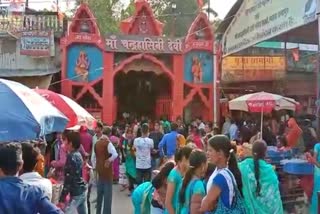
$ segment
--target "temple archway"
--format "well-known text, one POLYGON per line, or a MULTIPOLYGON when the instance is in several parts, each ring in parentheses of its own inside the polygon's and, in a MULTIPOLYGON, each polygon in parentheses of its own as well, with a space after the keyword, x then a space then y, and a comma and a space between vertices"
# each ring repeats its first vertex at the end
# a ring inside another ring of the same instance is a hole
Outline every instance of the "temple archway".
POLYGON ((122 117, 123 113, 128 113, 132 116, 138 117, 145 116, 154 119, 158 119, 162 116, 171 117, 172 111, 173 76, 171 72, 162 62, 151 55, 147 55, 139 54, 140 55, 135 55, 122 62, 115 71, 114 78, 114 94, 116 103, 114 106, 116 115, 118 119, 122 117))

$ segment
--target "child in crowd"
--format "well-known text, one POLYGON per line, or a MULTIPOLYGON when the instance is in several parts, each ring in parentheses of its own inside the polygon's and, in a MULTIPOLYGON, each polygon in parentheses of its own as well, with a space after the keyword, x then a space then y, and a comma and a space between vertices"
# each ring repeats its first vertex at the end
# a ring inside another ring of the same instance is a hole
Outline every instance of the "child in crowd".
POLYGON ((200 150, 194 150, 191 154, 189 160, 190 164, 189 168, 186 173, 179 193, 180 210, 179 214, 200 213, 201 202, 205 195, 206 194, 205 187, 202 180, 206 173, 208 164, 207 165, 207 160, 206 153, 200 150))
POLYGON ((91 175, 90 171, 92 171, 92 167, 90 166, 88 162, 89 160, 89 155, 85 155, 84 158, 82 172, 83 178, 88 184, 90 180, 90 173, 91 175))
POLYGON ((193 149, 187 146, 185 146, 176 152, 175 157, 176 167, 172 170, 171 171, 168 177, 168 183, 165 202, 165 206, 166 208, 165 213, 168 214, 175 214, 177 211, 179 203, 178 197, 179 193, 179 188, 182 182, 182 180, 185 174, 189 167, 189 157, 193 149))

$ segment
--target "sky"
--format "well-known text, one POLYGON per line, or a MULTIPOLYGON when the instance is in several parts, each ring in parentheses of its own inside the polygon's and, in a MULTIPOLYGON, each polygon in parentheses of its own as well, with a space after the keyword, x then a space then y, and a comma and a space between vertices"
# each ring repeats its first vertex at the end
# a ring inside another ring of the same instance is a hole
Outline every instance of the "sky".
POLYGON ((210 0, 210 4, 213 9, 218 13, 220 19, 226 18, 225 17, 229 11, 236 1, 237 0, 210 0))
MULTIPOLYGON (((237 0, 210 0, 210 4, 211 8, 213 8, 218 14, 220 19, 223 19, 227 14, 236 1, 237 0)), ((129 4, 130 0, 122 0, 124 4, 129 4)), ((195 1, 197 0, 193 0, 195 1)))
MULTIPOLYGON (((237 0, 210 0, 210 5, 218 14, 220 19, 223 19, 236 1, 237 0)), ((46 8, 46 9, 51 10, 52 8, 53 2, 57 1, 55 0, 29 0, 29 7, 34 9, 39 10, 46 8)), ((66 11, 67 6, 66 2, 68 1, 69 3, 69 7, 67 8, 73 8, 74 2, 76 1, 72 0, 59 0, 59 5, 62 11, 66 11)), ((125 5, 129 4, 130 0, 121 0, 124 5, 125 5)), ((2 0, 2 2, 6 2, 11 0, 2 0)), ((193 0, 196 1, 198 0, 193 0)))

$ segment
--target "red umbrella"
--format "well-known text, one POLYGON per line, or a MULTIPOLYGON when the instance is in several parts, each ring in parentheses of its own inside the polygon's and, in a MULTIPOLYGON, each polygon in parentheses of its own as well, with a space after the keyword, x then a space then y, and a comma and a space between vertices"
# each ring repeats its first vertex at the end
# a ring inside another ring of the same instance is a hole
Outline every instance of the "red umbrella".
POLYGON ((36 92, 46 99, 54 106, 59 110, 69 119, 69 123, 67 124, 67 128, 76 127, 74 126, 80 125, 84 125, 88 127, 89 128, 93 128, 95 122, 95 118, 83 108, 78 104, 69 98, 63 95, 53 92, 49 90, 37 89, 35 89, 36 92))

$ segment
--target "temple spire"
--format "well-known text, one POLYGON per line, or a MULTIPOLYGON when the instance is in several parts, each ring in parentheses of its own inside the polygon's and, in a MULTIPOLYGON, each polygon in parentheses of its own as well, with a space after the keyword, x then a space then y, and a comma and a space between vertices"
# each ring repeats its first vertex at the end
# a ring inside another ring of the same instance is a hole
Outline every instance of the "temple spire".
POLYGON ((199 10, 201 10, 203 8, 204 4, 203 0, 197 0, 197 2, 199 10))

